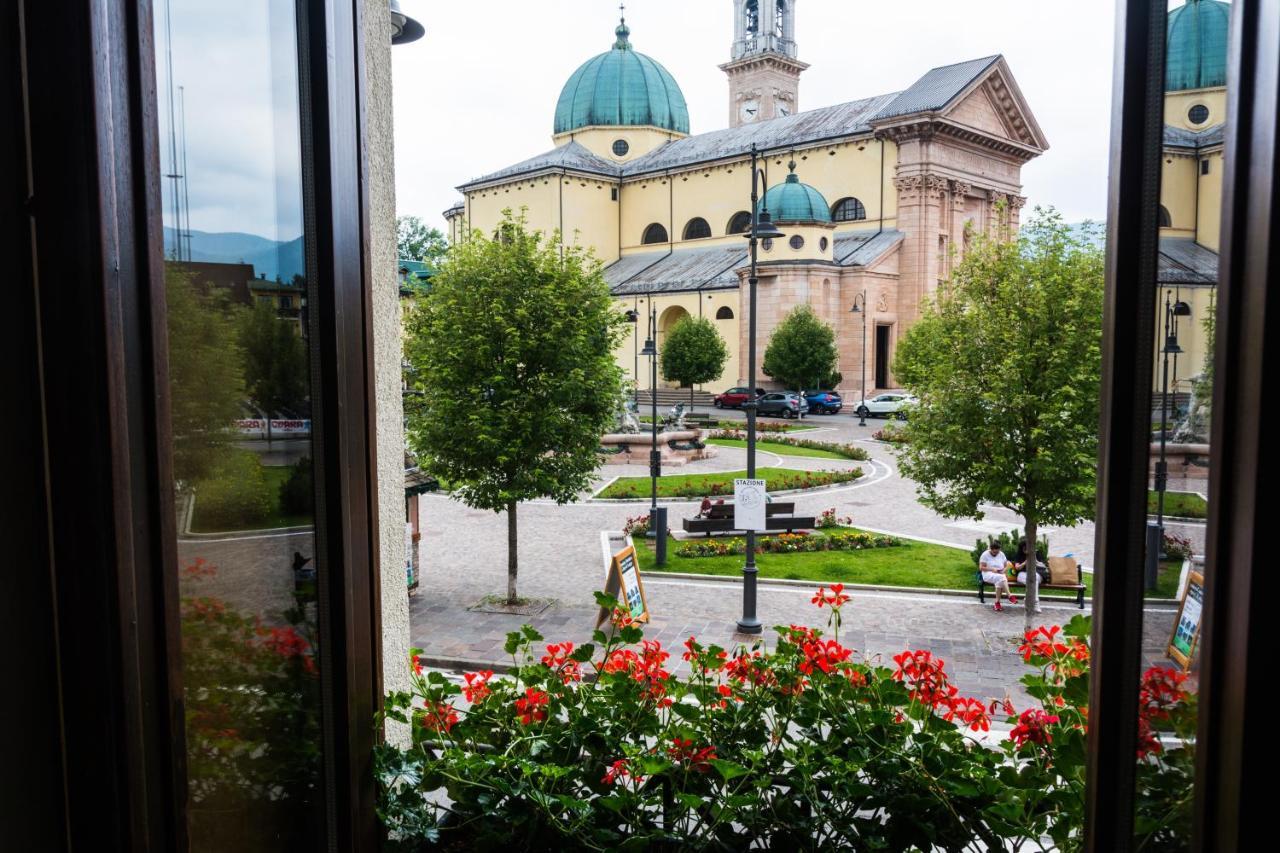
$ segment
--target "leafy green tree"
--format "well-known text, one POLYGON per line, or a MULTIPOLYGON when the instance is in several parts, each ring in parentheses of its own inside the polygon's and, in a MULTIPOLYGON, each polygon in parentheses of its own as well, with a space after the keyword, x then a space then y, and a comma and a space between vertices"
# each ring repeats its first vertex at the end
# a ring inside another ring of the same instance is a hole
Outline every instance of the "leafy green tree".
MULTIPOLYGON (((1004 507, 1023 517, 1027 542, 1037 542, 1042 524, 1072 525, 1090 517, 1094 509, 1100 390, 1104 256, 1090 234, 1073 234, 1056 212, 1038 210, 1013 240, 1004 234, 972 235, 969 250, 899 344, 894 362, 894 374, 920 401, 904 428, 909 441, 897 447, 902 473, 916 481, 922 502, 945 516, 982 518, 984 502, 1004 507)), ((1038 599, 1033 585, 1027 587, 1026 624, 1030 630, 1038 599)))
POLYGON ((398 216, 397 221, 398 255, 399 259, 422 261, 434 268, 439 265, 448 249, 447 239, 439 229, 429 227, 417 216, 398 216))
POLYGON ((308 369, 305 349, 294 322, 280 318, 274 304, 269 301, 258 301, 246 315, 241 328, 240 341, 244 356, 246 386, 251 399, 268 417, 268 441, 271 439, 269 419, 284 409, 297 409, 306 401, 308 390, 308 369))
POLYGON ((233 422, 241 416, 245 392, 242 355, 237 332, 238 314, 244 310, 233 304, 225 293, 212 288, 203 294, 189 274, 167 263, 165 274, 171 424, 174 444, 173 459, 175 479, 184 490, 216 469, 234 438, 233 422))
POLYGON ((690 409, 693 408, 693 385, 712 381, 720 376, 728 357, 728 349, 712 322, 705 318, 686 316, 677 322, 668 332, 660 355, 663 378, 667 381, 674 381, 690 387, 690 409))
POLYGON ((797 390, 813 387, 833 387, 839 376, 837 371, 838 357, 834 330, 820 319, 808 305, 801 305, 789 313, 774 331, 765 352, 762 368, 764 373, 788 387, 797 390))
POLYGON ((528 231, 524 219, 507 212, 493 240, 477 232, 454 247, 434 278, 431 299, 418 301, 406 322, 405 355, 411 367, 406 408, 408 442, 432 473, 451 484, 467 505, 508 514, 508 602, 517 603, 517 505, 521 501, 544 497, 566 504, 587 487, 598 462, 599 436, 612 424, 621 395, 621 373, 612 356, 626 320, 615 308, 598 262, 578 246, 560 246, 559 235, 528 231))

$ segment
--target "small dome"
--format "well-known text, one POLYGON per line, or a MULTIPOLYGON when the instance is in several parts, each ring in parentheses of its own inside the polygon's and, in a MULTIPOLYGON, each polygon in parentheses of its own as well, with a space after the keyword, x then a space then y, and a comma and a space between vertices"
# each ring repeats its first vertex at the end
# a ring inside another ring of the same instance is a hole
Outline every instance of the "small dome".
POLYGON ((1225 86, 1227 71, 1227 49, 1230 14, 1230 4, 1219 0, 1186 0, 1185 4, 1169 11, 1167 21, 1166 91, 1176 91, 1225 86))
POLYGON ((762 200, 764 208, 768 210, 774 222, 808 222, 831 223, 832 219, 829 205, 823 195, 815 188, 800 181, 795 171, 796 164, 793 160, 789 165, 791 171, 784 182, 769 189, 762 200))
POLYGON ((556 107, 554 133, 559 134, 591 126, 652 126, 685 134, 689 133, 689 114, 683 94, 675 80, 663 66, 649 57, 633 50, 629 41, 630 30, 623 21, 616 30, 617 39, 612 49, 589 60, 575 71, 563 88, 556 107))

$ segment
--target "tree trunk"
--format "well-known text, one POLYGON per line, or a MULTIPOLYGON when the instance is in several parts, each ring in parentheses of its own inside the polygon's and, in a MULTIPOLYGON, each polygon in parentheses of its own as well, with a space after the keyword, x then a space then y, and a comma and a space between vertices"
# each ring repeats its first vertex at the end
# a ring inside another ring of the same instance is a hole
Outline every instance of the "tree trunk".
POLYGON ((1024 534, 1027 538, 1026 573, 1026 583, 1024 599, 1024 623, 1026 631, 1031 631, 1036 625, 1035 613, 1038 608, 1038 579, 1036 574, 1038 542, 1038 523, 1032 515, 1026 519, 1024 534))
POLYGON ((694 409, 694 398, 695 388, 692 383, 690 386, 690 401, 689 410, 691 414, 694 409))
POLYGON ((507 506, 508 524, 508 580, 507 603, 514 606, 518 603, 516 582, 518 569, 517 534, 517 505, 516 501, 510 501, 507 506))

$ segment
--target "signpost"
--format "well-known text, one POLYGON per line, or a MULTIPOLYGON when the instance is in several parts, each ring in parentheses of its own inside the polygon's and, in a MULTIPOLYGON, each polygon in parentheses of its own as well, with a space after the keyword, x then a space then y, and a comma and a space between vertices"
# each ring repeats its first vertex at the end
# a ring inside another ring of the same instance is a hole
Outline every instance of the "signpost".
MULTIPOLYGON (((628 545, 611 557, 606 578, 605 593, 615 598, 636 622, 648 622, 650 617, 634 549, 632 545, 628 545)), ((600 627, 609 617, 609 613, 602 607, 598 616, 596 627, 600 627)))
POLYGON ((764 479, 734 479, 734 528, 740 530, 763 531, 767 530, 766 521, 767 487, 764 479))
POLYGON ((1191 571, 1189 576, 1167 652, 1168 656, 1180 665, 1185 672, 1190 670, 1198 641, 1201 624, 1204 590, 1204 579, 1202 573, 1191 571))

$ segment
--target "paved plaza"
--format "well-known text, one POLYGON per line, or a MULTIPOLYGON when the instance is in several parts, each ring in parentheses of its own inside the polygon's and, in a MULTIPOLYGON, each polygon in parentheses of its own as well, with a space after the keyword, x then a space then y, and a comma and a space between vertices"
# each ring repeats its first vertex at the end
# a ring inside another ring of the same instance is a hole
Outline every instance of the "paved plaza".
MULTIPOLYGON (((519 592, 522 596, 552 600, 552 605, 534 617, 470 610, 486 595, 501 595, 506 589, 506 515, 469 508, 445 495, 424 496, 421 586, 411 603, 412 641, 433 663, 450 669, 510 664, 502 648, 506 633, 529 621, 551 641, 588 641, 596 616, 592 593, 603 585, 604 569, 600 531, 619 531, 628 517, 646 514, 647 502, 586 501, 562 506, 538 500, 519 506, 520 552, 519 592)), ((970 595, 959 596, 858 590, 847 608, 841 641, 883 661, 906 648, 928 648, 944 658, 962 692, 983 697, 1002 697, 1008 688, 1019 703, 1026 703, 1016 681, 1027 670, 1016 650, 1025 617, 1020 604, 997 614, 970 595)), ((802 434, 807 438, 838 442, 862 442, 872 457, 868 463, 760 454, 758 465, 802 469, 864 468, 866 476, 851 484, 792 497, 800 514, 816 514, 831 507, 860 527, 970 548, 979 537, 1021 526, 1021 521, 1007 510, 993 507, 981 521, 954 521, 942 518, 916 502, 914 484, 899 477, 891 448, 870 438, 885 423, 877 420, 859 428, 855 416, 839 415, 810 419, 819 430, 802 434)), ((676 648, 690 634, 727 647, 756 639, 734 633, 742 607, 739 581, 673 579, 652 572, 643 578, 653 621, 646 634, 676 648)), ((795 622, 821 626, 827 617, 810 604, 814 586, 760 582, 758 614, 772 643, 771 626, 795 622)), ((1086 523, 1075 528, 1048 528, 1053 554, 1073 553, 1086 567, 1092 564, 1094 526, 1086 523)), ((1162 660, 1175 613, 1168 607, 1148 607, 1145 618, 1147 663, 1162 660)), ((720 446, 717 458, 678 469, 677 473, 745 468, 745 450, 720 446)), ((674 530, 698 509, 695 501, 664 501, 674 530)), ((1080 611, 1073 605, 1046 604, 1041 618, 1045 624, 1062 623, 1080 611)), ((617 476, 645 476, 645 466, 602 466, 597 488, 617 476)), ((1174 530, 1202 546, 1203 527, 1186 524, 1174 530)))

